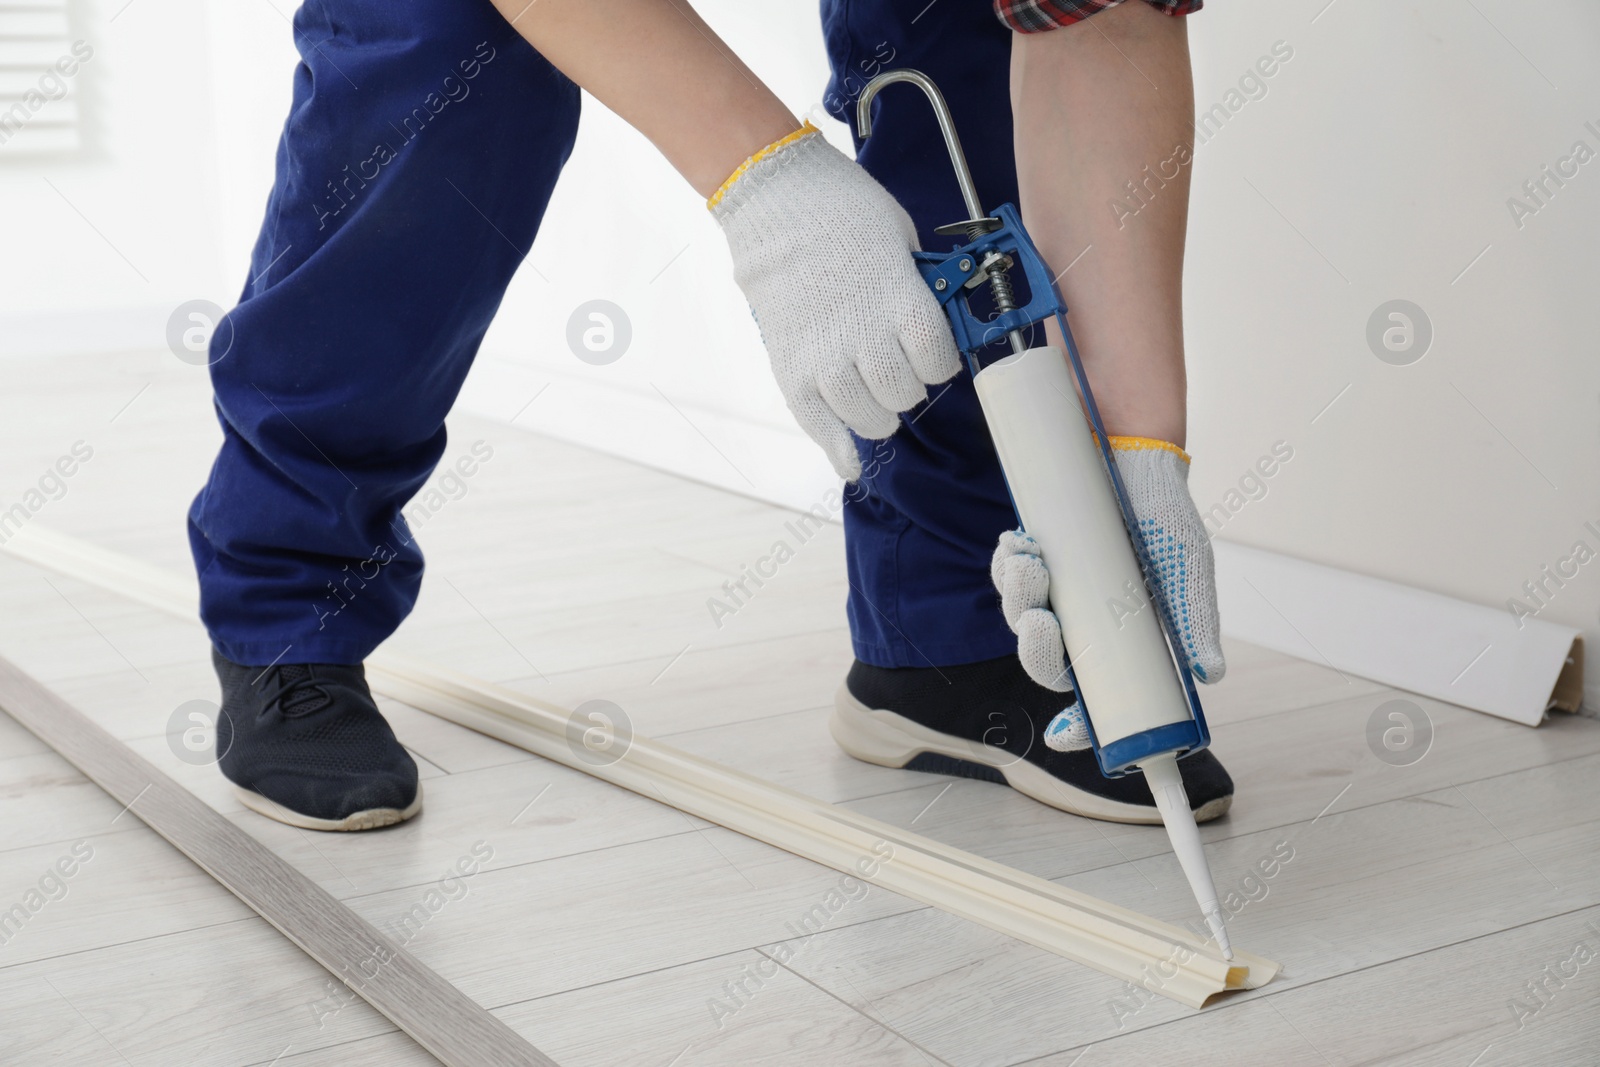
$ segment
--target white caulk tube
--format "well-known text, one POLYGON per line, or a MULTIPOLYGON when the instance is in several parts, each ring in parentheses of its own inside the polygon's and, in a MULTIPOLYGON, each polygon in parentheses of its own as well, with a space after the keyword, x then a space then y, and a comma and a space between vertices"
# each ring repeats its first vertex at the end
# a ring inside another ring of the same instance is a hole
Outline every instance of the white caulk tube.
POLYGON ((1049 603, 1061 622, 1065 646, 1097 745, 1113 764, 1137 765, 1144 774, 1182 868, 1225 958, 1232 958, 1214 885, 1174 755, 1199 735, 1154 605, 1148 603, 1140 568, 1102 458, 1080 405, 1065 355, 1056 347, 1038 347, 998 360, 975 375, 976 390, 1023 527, 1038 544, 1050 575, 1049 603))

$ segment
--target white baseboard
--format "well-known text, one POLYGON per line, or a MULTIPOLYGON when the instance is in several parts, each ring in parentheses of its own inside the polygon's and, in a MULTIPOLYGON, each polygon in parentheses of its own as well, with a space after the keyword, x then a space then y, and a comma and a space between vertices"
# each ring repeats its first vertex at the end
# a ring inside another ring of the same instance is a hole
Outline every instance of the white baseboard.
POLYGON ((1509 612, 1244 545, 1214 539, 1223 634, 1399 688, 1536 727, 1552 707, 1575 712, 1583 698, 1593 703, 1597 693, 1583 689, 1582 636, 1579 629, 1536 619, 1517 620, 1509 612))
POLYGON ((842 485, 821 452, 796 426, 779 426, 739 417, 674 396, 671 385, 645 386, 610 382, 481 354, 463 389, 458 406, 464 410, 754 498, 803 511, 823 502, 842 485))

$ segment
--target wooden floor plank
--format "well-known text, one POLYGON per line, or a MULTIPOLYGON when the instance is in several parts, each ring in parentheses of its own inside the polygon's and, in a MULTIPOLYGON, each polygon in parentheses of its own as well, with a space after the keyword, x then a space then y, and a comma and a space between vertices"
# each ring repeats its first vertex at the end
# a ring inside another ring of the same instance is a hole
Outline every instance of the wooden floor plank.
POLYGON ((1600 752, 1600 721, 1560 713, 1537 730, 1419 696, 1387 691, 1217 727, 1212 745, 1236 780, 1236 799, 1227 819, 1204 828, 1208 839, 1311 818, 1346 784, 1352 785, 1355 796, 1340 805, 1398 798, 1589 753, 1600 752), (1369 719, 1385 703, 1398 698, 1425 712, 1432 724, 1433 746, 1416 764, 1393 766, 1376 756, 1366 732, 1369 719))
POLYGON ((839 748, 828 731, 827 721, 832 707, 820 707, 673 734, 671 744, 696 755, 758 774, 764 780, 832 803, 860 798, 947 784, 958 779, 944 776, 884 767, 852 759, 839 748))
POLYGON ((609 1067, 616 1064, 681 1065, 699 1067, 744 1067, 751 1064, 796 1067, 836 1064, 854 1067, 926 1067, 936 1061, 899 1036, 755 952, 748 950, 502 1008, 496 1013, 521 1031, 543 1034, 552 1054, 571 1067, 609 1067))
MULTIPOLYGON (((122 807, 53 750, 0 760, 0 856, 15 850, 106 832, 122 807)), ((0 722, 14 722, 7 717, 0 716, 0 722)))
MULTIPOLYGON (((283 1052, 327 1047, 395 1031, 387 1019, 348 991, 262 919, 252 917, 226 925, 140 940, 0 970, 0 994, 8 1008, 0 1032, 0 1062, 22 1065, 72 1063, 102 1067, 112 1064, 155 1067, 189 1064, 230 1067, 269 1062, 283 1052)), ((424 1053, 424 1063, 438 1063, 424 1053)))
MULTIPOLYGON (((470 880, 470 892, 436 910, 407 948, 473 999, 494 1007, 686 963, 788 937, 788 924, 797 923, 839 886, 843 875, 719 827, 509 868, 486 871, 470 880), (528 966, 525 946, 538 946, 542 966, 528 966)), ((859 881, 844 905, 829 915, 829 924, 860 921, 923 906, 859 881)), ((349 905, 375 925, 388 929, 411 911, 424 894, 412 888, 353 898, 349 905)))
POLYGON ((1381 684, 1340 672, 1324 665, 1301 660, 1224 637, 1223 646, 1227 667, 1225 678, 1215 685, 1201 686, 1199 692, 1208 721, 1213 726, 1242 722, 1264 716, 1389 691, 1381 684))
POLYGON ((1270 1002, 1322 1055, 1339 1064, 1398 1064, 1500 1067, 1529 1064, 1588 1064, 1600 1057, 1600 908, 1590 907, 1401 959, 1375 973, 1341 976, 1271 998, 1270 1002), (1340 1025, 1340 1019, 1362 1019, 1360 1026, 1340 1025))
MULTIPOLYGON (((657 839, 691 835, 710 824, 547 761, 537 760, 452 775, 425 783, 426 809, 420 816, 383 832, 336 837, 299 830, 242 812, 233 818, 254 837, 341 900, 405 890, 414 896, 435 885, 461 860, 479 872, 509 869, 657 839)), ((374 922, 392 933, 398 917, 375 913, 374 922)), ((680 841, 677 847, 693 847, 691 842, 680 841)), ((466 883, 477 885, 476 873, 466 883)))
POLYGON ((1315 1047, 1278 1013, 1271 998, 1224 1004, 1197 1015, 1175 1019, 1160 1025, 1131 1031, 1017 1063, 1011 1067, 1071 1067, 1080 1062, 1086 1067, 1098 1064, 1173 1063, 1188 1067, 1236 1067, 1259 1064, 1313 1065, 1327 1063, 1315 1047))
POLYGON ((686 632, 681 645, 669 653, 595 668, 510 680, 508 686, 560 705, 574 706, 588 699, 605 698, 625 708, 638 732, 662 739, 679 733, 830 705, 853 660, 847 629, 836 619, 833 625, 816 631, 760 641, 712 644, 694 641, 696 635, 686 632))
POLYGON ((4 660, 0 660, 0 706, 249 906, 445 1064, 466 1067, 517 1064, 553 1067, 553 1062, 392 941, 79 712, 4 660))
POLYGON ((5 967, 240 920, 253 912, 131 815, 119 817, 123 832, 106 832, 0 853, 0 882, 4 912, 0 914, 0 964, 5 967))
MULTIPOLYGON (((1600 902, 1600 862, 1589 860, 1589 877, 1552 884, 1452 788, 1326 816, 1314 822, 1227 839, 1208 849, 1221 892, 1237 892, 1230 928, 1235 938, 1273 953, 1285 969, 1269 988, 1227 999, 1253 998, 1340 975, 1362 973, 1408 956, 1600 902), (1276 854, 1283 840, 1295 851, 1273 879, 1247 884, 1242 879, 1259 859, 1276 854)), ((1058 966, 1034 950, 924 910, 821 933, 799 970, 824 988, 888 1020, 895 1029, 951 1063, 1003 1065, 1038 1058, 1187 1016, 1185 1010, 1109 979, 1058 966)), ((1181 920, 1193 904, 1170 854, 1061 879, 1063 883, 1163 918, 1181 920)), ((1556 833, 1566 836, 1550 850, 1592 855, 1593 832, 1581 824, 1556 833)))
POLYGON ((284 1054, 271 1060, 256 1061, 246 1067, 432 1067, 435 1061, 401 1033, 395 1032, 301 1052, 294 1051, 293 1046, 284 1054))

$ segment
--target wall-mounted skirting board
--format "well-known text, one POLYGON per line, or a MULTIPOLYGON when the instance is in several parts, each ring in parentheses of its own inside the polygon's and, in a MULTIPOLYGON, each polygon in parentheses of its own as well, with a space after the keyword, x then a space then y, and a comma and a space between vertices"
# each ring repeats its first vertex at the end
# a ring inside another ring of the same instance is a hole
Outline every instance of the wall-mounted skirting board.
POLYGON ((553 1067, 557 1065, 506 1025, 259 842, 76 709, 0 657, 0 707, 230 891, 448 1067, 553 1067))
POLYGON ((1581 630, 1533 618, 1518 619, 1506 611, 1252 547, 1214 539, 1220 614, 1225 635, 1406 690, 1536 727, 1550 710, 1578 711, 1583 692, 1583 651, 1581 630))
MULTIPOLYGON (((505 688, 381 653, 368 658, 368 680, 376 691, 637 793, 1118 977, 1197 1009, 1218 992, 1263 986, 1280 970, 1278 964, 1237 948, 1233 961, 1223 961, 1214 946, 1186 930, 799 793, 636 734, 617 761, 597 766, 577 757, 568 741, 569 711, 505 688)), ((195 593, 177 578, 118 554, 30 525, 4 545, 5 550, 28 561, 192 619, 195 593)))

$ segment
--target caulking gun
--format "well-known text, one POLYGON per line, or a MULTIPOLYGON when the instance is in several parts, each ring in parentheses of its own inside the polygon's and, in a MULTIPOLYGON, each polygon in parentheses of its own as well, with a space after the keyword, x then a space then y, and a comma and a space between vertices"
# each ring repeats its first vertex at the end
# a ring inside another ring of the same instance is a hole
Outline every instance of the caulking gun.
POLYGON ((860 138, 871 136, 871 102, 886 85, 907 81, 924 91, 936 113, 969 217, 935 231, 968 239, 951 252, 914 252, 919 271, 948 315, 955 339, 966 359, 1020 523, 1039 546, 1050 575, 1049 601, 1062 626, 1070 681, 1080 703, 1100 769, 1107 777, 1143 772, 1176 854, 1224 957, 1232 958, 1218 898, 1176 760, 1209 744, 1209 729, 1182 652, 1172 610, 1149 564, 1150 557, 1112 454, 1108 437, 1066 320, 1066 305, 1012 204, 1001 204, 991 215, 982 208, 947 104, 929 77, 910 69, 882 73, 867 85, 858 99, 857 125, 860 138), (1025 332, 1054 315, 1067 352, 1048 345, 1031 347, 1025 332), (1112 611, 1129 590, 1143 587, 1154 611, 1112 611), (996 314, 981 321, 970 308, 970 293, 982 286, 991 294, 996 314), (980 367, 979 352, 1004 337, 1012 354, 980 367), (1028 289, 1021 305, 1009 273, 1019 266, 1028 289))

